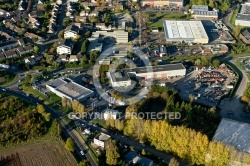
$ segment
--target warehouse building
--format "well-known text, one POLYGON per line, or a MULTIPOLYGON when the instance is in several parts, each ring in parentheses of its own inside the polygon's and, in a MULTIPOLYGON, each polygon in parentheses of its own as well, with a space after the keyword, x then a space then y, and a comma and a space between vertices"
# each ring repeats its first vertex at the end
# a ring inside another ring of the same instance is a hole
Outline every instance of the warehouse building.
POLYGON ((250 124, 240 122, 229 119, 227 119, 223 118, 220 123, 217 129, 213 138, 213 141, 216 141, 221 142, 227 145, 232 146, 238 150, 239 151, 243 152, 250 153, 250 141, 249 137, 250 133, 250 124))
POLYGON ((182 63, 178 63, 176 64, 172 64, 153 66, 141 67, 125 69, 121 71, 112 71, 108 72, 108 76, 111 84, 113 87, 123 87, 132 85, 132 83, 131 78, 135 78, 138 80, 145 79, 143 80, 152 79, 164 79, 172 77, 183 76, 187 75, 186 74, 186 69, 182 63))
POLYGON ((179 42, 190 43, 207 44, 209 41, 209 39, 207 34, 201 21, 179 21, 169 20, 165 20, 163 23, 166 39, 167 42, 179 42))
POLYGON ((49 90, 54 93, 58 96, 62 98, 64 97, 70 100, 71 101, 75 100, 82 101, 88 100, 89 98, 94 96, 94 92, 93 91, 82 86, 76 83, 69 79, 63 79, 57 78, 59 79, 54 79, 47 82, 46 87, 49 90))
POLYGON ((183 7, 183 2, 184 4, 183 0, 143 0, 142 2, 142 6, 148 6, 161 7, 165 6, 178 7, 183 7))
POLYGON ((165 79, 171 77, 181 76, 185 76, 186 74, 186 69, 181 62, 177 64, 173 64, 161 65, 149 67, 142 67, 126 69, 130 77, 135 77, 138 79, 165 79))
POLYGON ((241 7, 240 12, 237 14, 235 22, 235 25, 246 26, 246 27, 250 27, 250 2, 247 2, 241 5, 241 7))

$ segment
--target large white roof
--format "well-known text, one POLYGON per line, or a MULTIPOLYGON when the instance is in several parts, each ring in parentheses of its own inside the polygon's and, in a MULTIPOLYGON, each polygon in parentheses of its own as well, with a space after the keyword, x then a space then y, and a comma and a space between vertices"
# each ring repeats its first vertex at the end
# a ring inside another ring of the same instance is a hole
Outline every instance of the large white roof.
POLYGON ((194 39, 208 39, 208 37, 203 25, 201 21, 181 21, 165 20, 164 23, 164 27, 166 38, 173 39, 194 39))
POLYGON ((223 143, 234 147, 240 151, 250 153, 250 124, 240 122, 223 118, 220 123, 216 132, 213 138, 214 141, 218 141, 223 143))

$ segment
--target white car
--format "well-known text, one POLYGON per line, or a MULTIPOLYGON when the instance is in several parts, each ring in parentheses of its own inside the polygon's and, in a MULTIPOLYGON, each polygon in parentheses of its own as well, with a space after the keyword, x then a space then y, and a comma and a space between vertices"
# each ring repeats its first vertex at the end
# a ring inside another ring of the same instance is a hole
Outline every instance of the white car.
POLYGON ((6 91, 6 89, 2 89, 2 91, 6 91))
POLYGON ((84 152, 82 151, 80 151, 81 155, 84 155, 84 152))

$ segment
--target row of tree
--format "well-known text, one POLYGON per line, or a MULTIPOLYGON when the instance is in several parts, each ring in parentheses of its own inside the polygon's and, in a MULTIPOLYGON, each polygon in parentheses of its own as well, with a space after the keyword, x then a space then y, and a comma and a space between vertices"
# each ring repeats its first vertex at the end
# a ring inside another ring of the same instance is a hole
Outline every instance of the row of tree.
POLYGON ((170 124, 177 125, 184 125, 186 126, 202 132, 206 134, 210 137, 212 137, 220 121, 220 117, 217 112, 215 107, 209 108, 196 104, 194 104, 192 99, 188 102, 182 100, 178 95, 177 91, 169 88, 156 85, 152 85, 150 91, 145 99, 139 102, 132 104, 126 108, 126 113, 137 112, 156 112, 156 113, 161 111, 166 112, 177 112, 181 114, 181 119, 171 120, 173 119, 166 119, 170 124), (163 107, 163 110, 159 110, 159 106, 163 107))
MULTIPOLYGON (((223 166, 233 162, 240 161, 244 163, 250 164, 250 158, 249 154, 237 152, 234 148, 230 147, 218 142, 210 142, 207 136, 196 131, 185 127, 186 126, 173 126, 165 121, 161 120, 146 120, 138 118, 132 118, 125 121, 125 122, 118 120, 112 120, 115 128, 121 130, 120 123, 123 123, 124 127, 123 131, 125 135, 126 135, 143 143, 148 143, 152 146, 159 150, 172 153, 189 162, 193 164, 211 166, 223 166)), ((110 125, 111 119, 106 122, 110 125)))

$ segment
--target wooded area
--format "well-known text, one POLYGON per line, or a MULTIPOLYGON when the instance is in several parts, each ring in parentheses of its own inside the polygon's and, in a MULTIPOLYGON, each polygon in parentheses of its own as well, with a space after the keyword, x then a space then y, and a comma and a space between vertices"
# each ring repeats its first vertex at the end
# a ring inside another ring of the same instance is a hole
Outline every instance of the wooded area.
POLYGON ((42 105, 34 106, 31 105, 25 101, 21 100, 16 97, 4 94, 0 94, 0 103, 1 101, 0 110, 0 147, 2 147, 20 143, 26 141, 41 137, 47 133, 54 136, 56 135, 60 135, 61 130, 59 124, 55 121, 52 122, 50 118, 50 113, 46 113, 44 108, 42 105))
POLYGON ((216 130, 221 118, 216 107, 209 108, 198 104, 194 104, 191 97, 189 102, 184 101, 178 96, 178 92, 174 90, 167 87, 163 87, 156 85, 152 85, 150 93, 148 93, 147 98, 137 103, 131 105, 127 107, 126 112, 162 112, 160 111, 167 112, 179 112, 181 115, 181 119, 177 120, 165 119, 169 124, 176 125, 183 125, 189 128, 191 128, 201 132, 207 135, 211 138, 216 130))

